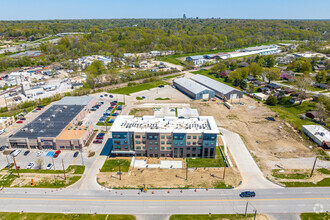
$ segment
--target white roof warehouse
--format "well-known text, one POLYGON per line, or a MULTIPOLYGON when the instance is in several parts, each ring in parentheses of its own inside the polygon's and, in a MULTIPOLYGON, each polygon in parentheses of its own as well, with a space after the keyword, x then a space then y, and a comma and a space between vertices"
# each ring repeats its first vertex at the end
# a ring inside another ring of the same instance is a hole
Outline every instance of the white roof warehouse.
POLYGON ((320 146, 321 146, 325 143, 326 143, 330 142, 330 132, 326 129, 323 127, 319 125, 303 125, 302 128, 306 135, 310 137, 315 142, 320 146))
POLYGON ((227 100, 232 99, 241 98, 243 97, 243 93, 239 90, 220 82, 212 79, 206 76, 205 76, 198 74, 191 77, 191 79, 200 84, 214 91, 215 91, 215 95, 221 98, 226 97, 227 100))

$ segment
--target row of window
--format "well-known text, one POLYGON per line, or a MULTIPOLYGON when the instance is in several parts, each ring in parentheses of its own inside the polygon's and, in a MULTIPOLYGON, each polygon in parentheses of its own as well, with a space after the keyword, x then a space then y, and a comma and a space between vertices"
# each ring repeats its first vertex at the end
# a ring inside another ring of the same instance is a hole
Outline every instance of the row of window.
MULTIPOLYGON (((114 149, 122 149, 122 147, 120 146, 114 146, 114 149)), ((128 146, 124 146, 123 149, 128 149, 128 146)))
POLYGON ((113 135, 113 138, 120 139, 126 139, 127 137, 127 135, 113 135))
MULTIPOLYGON (((141 147, 142 146, 136 146, 136 150, 142 150, 140 149, 145 150, 146 150, 146 147, 145 146, 141 147)), ((166 150, 164 149, 169 150, 173 149, 171 148, 173 147, 168 147, 164 148, 166 147, 161 147, 160 150, 166 150)), ((149 147, 149 150, 158 150, 158 147, 149 147)))
MULTIPOLYGON (((176 140, 182 140, 184 139, 184 135, 179 135, 181 136, 175 135, 174 135, 173 139, 176 140)), ((149 135, 148 138, 148 140, 158 140, 158 135, 152 136, 154 135, 149 135)), ((187 139, 198 139, 196 138, 202 139, 202 136, 187 136, 187 139)), ((206 135, 205 140, 215 140, 215 136, 210 137, 206 135)), ((166 136, 166 139, 172 139, 172 136, 167 136, 163 135, 162 134, 161 139, 165 139, 166 136)), ((141 138, 141 135, 135 135, 136 140, 141 138)), ((146 135, 142 135, 143 140, 145 137, 146 139, 146 135)), ((124 135, 125 137, 127 136, 125 135, 124 135)))

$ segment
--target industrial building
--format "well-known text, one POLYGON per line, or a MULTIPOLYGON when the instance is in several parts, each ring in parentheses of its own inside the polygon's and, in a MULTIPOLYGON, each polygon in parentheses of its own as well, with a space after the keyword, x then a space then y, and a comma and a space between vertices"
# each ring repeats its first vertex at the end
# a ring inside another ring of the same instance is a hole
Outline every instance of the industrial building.
POLYGON ((95 105, 96 101, 93 97, 85 96, 80 97, 65 97, 56 103, 31 122, 22 128, 9 139, 9 146, 13 148, 42 149, 80 149, 85 146, 85 144, 93 132, 93 128, 90 126, 80 126, 82 120, 89 112, 93 105, 95 105))
POLYGON ((223 99, 224 98, 228 99, 226 100, 241 98, 243 97, 243 93, 241 91, 234 88, 218 81, 212 79, 206 76, 200 75, 201 74, 197 74, 192 77, 191 78, 191 79, 200 84, 214 91, 216 96, 223 99))
POLYGON ((209 89, 204 86, 189 79, 183 78, 184 77, 176 79, 173 82, 174 86, 179 90, 193 99, 197 100, 202 99, 207 99, 212 98, 215 96, 215 92, 209 89))
POLYGON ((316 143, 320 146, 325 147, 323 148, 329 149, 330 145, 330 132, 322 126, 320 125, 303 125, 302 128, 305 134, 309 137, 316 143))
POLYGON ((191 157, 214 158, 216 153, 217 140, 217 136, 219 132, 217 125, 213 117, 206 116, 195 118, 184 119, 173 117, 157 118, 153 116, 146 116, 139 118, 132 116, 118 116, 110 130, 111 134, 111 140, 112 146, 111 155, 122 156, 126 156, 130 155, 150 157, 169 157, 178 158, 191 157))

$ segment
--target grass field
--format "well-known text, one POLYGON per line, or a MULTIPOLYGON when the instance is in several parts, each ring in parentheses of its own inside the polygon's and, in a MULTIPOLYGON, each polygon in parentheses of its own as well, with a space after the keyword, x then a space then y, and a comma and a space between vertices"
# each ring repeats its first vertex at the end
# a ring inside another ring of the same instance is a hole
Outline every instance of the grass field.
POLYGON ((4 212, 0 212, 0 219, 3 220, 56 220, 107 220, 134 220, 136 216, 128 215, 115 215, 99 214, 93 215, 95 214, 71 214, 49 213, 26 213, 4 212))
MULTIPOLYGON (((101 172, 115 172, 119 171, 118 162, 118 160, 116 159, 109 159, 111 160, 106 160, 101 169, 101 172)), ((119 159, 120 161, 120 167, 122 172, 128 172, 130 166, 130 162, 132 161, 125 159, 119 159)))
POLYGON ((330 214, 328 213, 304 213, 300 214, 300 219, 303 220, 326 220, 330 219, 330 214))
POLYGON ((253 219, 254 214, 249 214, 248 213, 247 218, 245 218, 244 214, 214 214, 210 215, 174 215, 170 216, 170 220, 207 220, 220 220, 224 219, 229 220, 244 219, 253 219))
MULTIPOLYGON (((43 180, 36 182, 35 181, 35 186, 33 186, 33 188, 62 188, 73 184, 78 181, 81 177, 82 176, 73 176, 71 177, 67 177, 67 180, 69 181, 64 180, 61 176, 61 178, 57 177, 56 179, 56 183, 55 184, 55 179, 51 178, 52 179, 46 178, 43 179, 43 180)), ((26 184, 28 185, 22 186, 23 187, 32 187, 30 184, 26 184)))
POLYGON ((320 168, 322 169, 317 169, 317 171, 323 174, 330 175, 330 170, 325 168, 320 168))
MULTIPOLYGON (((216 149, 216 155, 214 159, 208 158, 189 158, 188 167, 191 168, 195 168, 212 167, 225 167, 225 163, 220 152, 220 150, 218 146, 216 149)), ((188 160, 187 158, 186 160, 188 160)))
POLYGON ((178 77, 184 75, 182 74, 178 74, 174 75, 168 76, 161 78, 165 80, 178 77))
POLYGON ((13 182, 16 178, 18 176, 12 175, 4 175, 0 180, 0 186, 6 187, 10 187, 13 182))
POLYGON ((108 90, 109 93, 121 94, 130 95, 130 94, 145 90, 148 90, 156 87, 162 85, 169 85, 169 83, 162 81, 158 80, 160 81, 156 81, 147 83, 143 83, 138 85, 125 87, 111 90, 108 90))
MULTIPOLYGON (((19 172, 22 173, 31 173, 48 174, 62 174, 63 172, 63 170, 47 170, 43 169, 39 170, 35 169, 20 169, 19 172)), ((66 169, 66 173, 70 172, 70 171, 74 170, 73 174, 83 174, 84 170, 85 170, 85 166, 79 165, 71 165, 66 169)), ((10 172, 15 173, 16 173, 16 171, 15 169, 11 169, 10 172)))
POLYGON ((284 179, 305 179, 309 178, 309 174, 305 172, 303 173, 295 172, 297 173, 287 174, 283 173, 279 173, 280 169, 276 169, 272 170, 272 176, 277 178, 284 179))
POLYGON ((280 182, 285 185, 287 186, 285 187, 329 187, 330 185, 330 178, 324 178, 324 179, 320 181, 315 184, 312 182, 280 182))

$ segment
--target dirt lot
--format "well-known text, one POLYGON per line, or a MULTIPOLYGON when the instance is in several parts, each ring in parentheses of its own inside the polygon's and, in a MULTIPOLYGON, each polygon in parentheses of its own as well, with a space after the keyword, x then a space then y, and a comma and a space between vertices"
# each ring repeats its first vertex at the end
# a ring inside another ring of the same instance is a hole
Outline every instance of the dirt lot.
POLYGON ((269 160, 275 161, 281 158, 286 158, 309 157, 313 156, 313 152, 308 147, 304 145, 300 136, 290 127, 285 123, 276 118, 275 122, 265 120, 266 117, 276 115, 267 106, 252 99, 247 97, 245 97, 240 100, 245 105, 235 104, 233 102, 233 108, 230 110, 223 105, 221 101, 204 103, 200 101, 196 101, 190 106, 197 108, 200 115, 213 115, 218 125, 232 131, 236 132, 241 135, 250 151, 257 157, 259 164, 265 174, 270 174, 273 167, 268 167, 266 161, 269 160))
MULTIPOLYGON (((111 173, 101 173, 98 175, 100 183, 106 187, 115 188, 140 188, 144 184, 150 188, 196 188, 215 188, 219 184, 221 185, 223 182, 223 172, 224 168, 195 168, 189 169, 188 174, 188 180, 185 180, 186 176, 186 169, 144 169, 130 168, 129 172, 123 173, 122 180, 119 180, 119 176, 115 172, 111 173)), ((240 180, 239 175, 237 169, 233 168, 226 168, 225 184, 236 186, 239 184, 240 180)))
POLYGON ((141 117, 147 115, 153 115, 154 113, 154 109, 152 108, 134 108, 130 111, 129 115, 134 115, 136 117, 141 117))

